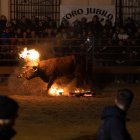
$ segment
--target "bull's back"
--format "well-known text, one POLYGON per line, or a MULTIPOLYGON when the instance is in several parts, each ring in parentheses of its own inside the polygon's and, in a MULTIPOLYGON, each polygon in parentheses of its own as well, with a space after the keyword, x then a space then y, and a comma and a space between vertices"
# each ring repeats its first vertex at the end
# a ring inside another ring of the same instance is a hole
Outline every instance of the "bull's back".
POLYGON ((48 74, 51 75, 49 74, 57 73, 59 75, 64 75, 69 74, 74 72, 75 68, 75 56, 71 55, 72 56, 67 56, 61 57, 51 58, 47 60, 40 61, 39 66, 40 69, 44 71, 48 74))
POLYGON ((61 74, 65 73, 63 74, 67 73, 65 74, 69 73, 67 74, 74 72, 75 68, 75 58, 72 54, 72 56, 68 56, 61 58, 57 60, 58 65, 55 65, 58 67, 56 69, 61 72, 63 73, 61 74))

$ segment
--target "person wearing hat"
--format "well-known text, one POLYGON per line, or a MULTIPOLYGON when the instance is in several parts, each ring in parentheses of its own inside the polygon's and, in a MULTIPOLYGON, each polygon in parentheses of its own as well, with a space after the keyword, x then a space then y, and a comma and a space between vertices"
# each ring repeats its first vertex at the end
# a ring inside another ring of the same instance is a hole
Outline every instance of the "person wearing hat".
POLYGON ((0 95, 0 140, 11 140, 12 137, 15 136, 16 132, 13 128, 13 127, 15 123, 15 121, 18 115, 19 106, 17 102, 13 99, 7 96, 0 95))
POLYGON ((132 140, 132 139, 126 127, 126 118, 127 112, 131 104, 134 97, 134 95, 132 91, 128 89, 120 89, 119 91, 118 89, 117 95, 115 99, 115 105, 113 106, 109 106, 104 108, 101 117, 101 121, 102 119, 101 126, 99 128, 97 135, 97 140, 132 140))

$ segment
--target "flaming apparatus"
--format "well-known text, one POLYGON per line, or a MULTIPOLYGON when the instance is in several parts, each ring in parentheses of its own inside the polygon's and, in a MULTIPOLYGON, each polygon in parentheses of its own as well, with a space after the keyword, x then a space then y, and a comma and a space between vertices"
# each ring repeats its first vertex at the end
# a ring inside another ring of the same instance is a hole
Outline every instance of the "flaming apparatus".
POLYGON ((40 55, 39 52, 34 49, 28 50, 26 49, 28 48, 24 48, 24 49, 19 55, 19 57, 24 59, 26 63, 27 66, 37 66, 38 64, 40 55))
POLYGON ((64 90, 56 85, 54 85, 50 88, 49 93, 51 96, 59 96, 63 94, 64 90))
POLYGON ((76 88, 74 92, 77 93, 84 93, 86 91, 83 89, 76 88))

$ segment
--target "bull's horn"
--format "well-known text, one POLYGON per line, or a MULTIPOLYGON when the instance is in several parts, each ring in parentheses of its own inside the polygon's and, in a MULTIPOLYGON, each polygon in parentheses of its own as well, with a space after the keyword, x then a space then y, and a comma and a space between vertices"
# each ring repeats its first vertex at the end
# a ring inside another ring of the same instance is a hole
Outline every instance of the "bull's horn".
POLYGON ((37 71, 38 67, 37 66, 33 66, 33 70, 36 71, 37 71))
POLYGON ((18 78, 22 78, 23 76, 23 74, 21 74, 16 77, 18 78))

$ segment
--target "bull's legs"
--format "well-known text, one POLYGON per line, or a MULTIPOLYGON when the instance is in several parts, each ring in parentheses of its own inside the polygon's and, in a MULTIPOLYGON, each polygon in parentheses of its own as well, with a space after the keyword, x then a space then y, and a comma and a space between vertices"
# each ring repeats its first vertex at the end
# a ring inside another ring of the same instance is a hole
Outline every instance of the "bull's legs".
POLYGON ((51 77, 50 77, 47 88, 47 96, 49 94, 49 90, 51 87, 55 79, 55 77, 53 76, 51 77))

